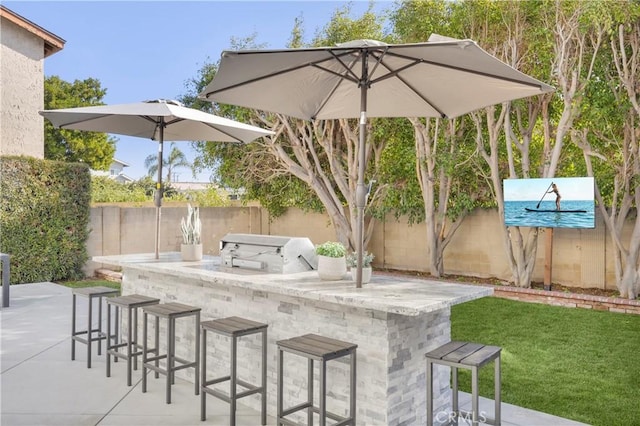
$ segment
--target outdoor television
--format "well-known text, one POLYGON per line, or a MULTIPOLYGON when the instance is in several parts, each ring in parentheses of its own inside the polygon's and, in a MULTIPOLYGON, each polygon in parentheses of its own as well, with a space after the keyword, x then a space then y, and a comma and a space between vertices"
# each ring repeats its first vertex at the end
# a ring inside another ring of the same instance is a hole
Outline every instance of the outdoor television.
POLYGON ((579 177, 575 178, 504 179, 503 183, 505 212, 505 226, 564 228, 595 228, 594 178, 589 177, 579 177))

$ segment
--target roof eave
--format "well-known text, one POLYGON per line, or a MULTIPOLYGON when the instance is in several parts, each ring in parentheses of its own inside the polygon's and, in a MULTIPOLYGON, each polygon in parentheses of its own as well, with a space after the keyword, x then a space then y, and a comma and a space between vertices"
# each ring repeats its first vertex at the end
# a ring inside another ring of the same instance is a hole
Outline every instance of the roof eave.
POLYGON ((8 20, 18 26, 42 39, 44 43, 44 56, 45 58, 63 49, 66 41, 60 37, 32 22, 2 5, 0 5, 0 16, 8 20))

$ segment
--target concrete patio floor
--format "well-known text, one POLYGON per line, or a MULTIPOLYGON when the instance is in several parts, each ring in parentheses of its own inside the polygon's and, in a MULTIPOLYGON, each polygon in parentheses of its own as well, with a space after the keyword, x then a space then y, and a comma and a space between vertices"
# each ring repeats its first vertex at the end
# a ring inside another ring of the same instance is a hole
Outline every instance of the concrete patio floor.
MULTIPOLYGON (((194 395, 193 383, 177 378, 172 390, 172 405, 165 404, 163 378, 156 380, 150 375, 147 393, 141 393, 140 370, 134 372, 133 387, 126 386, 126 365, 123 361, 113 364, 111 378, 105 376, 105 355, 97 356, 97 347, 93 352, 91 369, 86 369, 86 352, 84 344, 76 347, 76 361, 70 360, 71 308, 72 298, 70 289, 53 283, 39 283, 11 286, 10 307, 1 310, 0 383, 0 426, 18 425, 42 426, 49 425, 229 425, 228 404, 209 396, 207 400, 208 417, 204 423, 200 421, 200 398, 194 395)), ((583 425, 577 422, 503 403, 502 408, 502 424, 506 426, 562 426, 583 425)), ((259 412, 239 404, 237 425, 252 426, 260 424, 259 412)), ((493 401, 481 398, 481 410, 493 414, 493 401)), ((461 409, 470 410, 470 394, 463 394, 461 398, 461 409)), ((86 309, 79 308, 79 325, 86 322, 86 309)), ((275 419, 269 416, 268 425, 275 425, 275 419)), ((86 298, 79 298, 79 305, 86 302, 86 298)))

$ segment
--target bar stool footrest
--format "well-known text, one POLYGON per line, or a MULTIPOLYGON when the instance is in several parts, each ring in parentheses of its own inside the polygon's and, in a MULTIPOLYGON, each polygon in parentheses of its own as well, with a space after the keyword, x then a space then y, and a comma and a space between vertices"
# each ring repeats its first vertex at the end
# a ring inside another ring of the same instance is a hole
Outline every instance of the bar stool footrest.
MULTIPOLYGON (((313 406, 310 402, 305 402, 300 404, 289 408, 283 411, 282 417, 287 416, 301 410, 309 408, 316 414, 319 414, 320 410, 317 406, 313 406)), ((340 421, 336 424, 347 424, 353 420, 349 418, 344 417, 328 411, 324 413, 327 417, 333 420, 340 421)), ((336 426, 335 424, 331 426, 336 426)))

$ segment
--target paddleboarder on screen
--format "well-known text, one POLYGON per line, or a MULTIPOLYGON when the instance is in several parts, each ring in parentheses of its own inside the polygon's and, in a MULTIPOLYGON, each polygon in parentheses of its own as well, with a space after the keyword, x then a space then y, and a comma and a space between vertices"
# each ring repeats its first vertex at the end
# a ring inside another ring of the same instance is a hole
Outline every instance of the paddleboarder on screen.
POLYGON ((555 183, 552 183, 551 186, 551 190, 550 190, 546 193, 555 193, 556 197, 556 202, 555 200, 557 210, 561 210, 560 205, 561 196, 557 187, 555 183))

